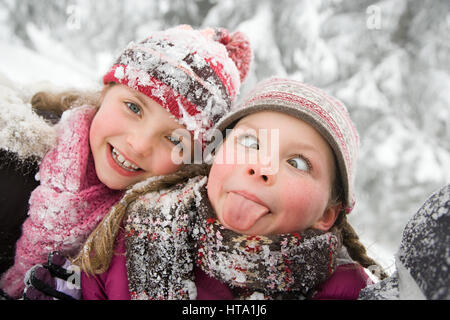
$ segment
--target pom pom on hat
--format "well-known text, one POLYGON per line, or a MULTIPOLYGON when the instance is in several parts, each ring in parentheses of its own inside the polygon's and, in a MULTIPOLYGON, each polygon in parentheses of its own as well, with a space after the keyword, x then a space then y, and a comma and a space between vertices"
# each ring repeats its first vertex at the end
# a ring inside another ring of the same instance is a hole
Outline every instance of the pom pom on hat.
POLYGON ((105 85, 112 82, 123 84, 135 89, 153 99, 171 113, 178 121, 194 133, 194 138, 203 140, 207 137, 208 133, 221 117, 229 111, 239 91, 241 83, 247 75, 252 58, 251 48, 247 37, 239 31, 230 35, 226 29, 213 29, 195 30, 186 24, 163 31, 155 32, 144 40, 138 43, 131 42, 103 78, 105 85))
POLYGON ((250 47, 250 43, 248 37, 243 33, 239 31, 234 32, 230 35, 226 29, 220 28, 216 31, 218 35, 218 41, 225 45, 226 48, 230 57, 234 62, 238 69, 240 74, 240 80, 243 81, 246 77, 249 71, 251 62, 253 58, 252 51, 250 47))

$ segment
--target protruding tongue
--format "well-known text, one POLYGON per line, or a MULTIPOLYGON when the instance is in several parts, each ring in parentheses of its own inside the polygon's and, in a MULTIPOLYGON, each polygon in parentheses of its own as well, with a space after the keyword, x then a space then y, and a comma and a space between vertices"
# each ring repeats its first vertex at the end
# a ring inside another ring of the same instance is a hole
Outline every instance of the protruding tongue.
POLYGON ((268 208, 257 203, 239 194, 233 192, 229 192, 225 200, 223 211, 223 218, 225 223, 230 227, 236 230, 245 231, 252 227, 258 219, 270 211, 268 208))

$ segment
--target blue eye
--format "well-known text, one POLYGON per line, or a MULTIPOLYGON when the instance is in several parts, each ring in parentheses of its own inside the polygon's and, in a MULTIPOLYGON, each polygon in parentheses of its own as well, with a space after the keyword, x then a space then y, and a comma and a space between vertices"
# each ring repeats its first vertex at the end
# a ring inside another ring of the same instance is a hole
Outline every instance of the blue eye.
POLYGON ((243 136, 239 136, 238 139, 237 139, 240 144, 246 147, 254 149, 259 150, 259 146, 257 138, 251 135, 241 135, 243 136))
POLYGON ((310 162, 305 158, 302 156, 296 156, 286 161, 290 164, 290 165, 297 169, 308 172, 311 168, 310 162))
POLYGON ((126 104, 130 111, 138 115, 141 115, 141 109, 137 104, 130 102, 126 102, 126 104))
POLYGON ((177 137, 170 136, 165 137, 173 144, 176 146, 177 145, 181 143, 181 140, 176 138, 177 137))

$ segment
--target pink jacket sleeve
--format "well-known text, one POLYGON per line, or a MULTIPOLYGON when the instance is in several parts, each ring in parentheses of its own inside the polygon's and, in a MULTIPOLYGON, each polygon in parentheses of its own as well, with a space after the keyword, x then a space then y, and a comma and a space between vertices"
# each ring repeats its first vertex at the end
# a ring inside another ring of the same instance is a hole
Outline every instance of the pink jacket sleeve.
POLYGON ((364 268, 357 264, 347 264, 338 266, 336 270, 330 278, 319 287, 319 289, 312 299, 315 300, 355 300, 359 297, 359 292, 368 285, 373 283, 367 274, 365 273, 364 268))
POLYGON ((130 300, 126 265, 125 244, 124 233, 120 231, 116 242, 115 253, 112 258, 109 269, 104 273, 100 275, 92 276, 82 273, 81 278, 81 283, 83 298, 85 300, 130 300))

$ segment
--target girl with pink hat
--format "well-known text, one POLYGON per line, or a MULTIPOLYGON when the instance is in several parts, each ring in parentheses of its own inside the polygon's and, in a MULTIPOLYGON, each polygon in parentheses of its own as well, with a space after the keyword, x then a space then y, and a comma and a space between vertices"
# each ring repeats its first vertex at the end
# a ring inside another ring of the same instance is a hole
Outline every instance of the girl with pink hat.
MULTIPOLYGON (((29 216, 23 224, 21 236, 17 243, 14 265, 2 275, 0 287, 14 299, 22 296, 25 272, 36 264, 44 263, 49 252, 58 251, 70 257, 76 255, 86 239, 111 208, 131 185, 149 178, 174 173, 182 166, 172 161, 172 154, 175 148, 190 141, 203 145, 204 137, 222 115, 229 111, 248 69, 251 58, 250 46, 245 36, 239 32, 230 34, 224 29, 193 30, 190 26, 181 26, 154 33, 139 43, 131 42, 103 78, 104 87, 99 101, 64 111, 57 126, 57 140, 41 161, 39 173, 40 185, 33 191, 29 200, 29 216), (173 134, 178 129, 185 129, 185 136, 173 134)), ((34 99, 47 98, 49 94, 41 94, 34 99)), ((14 134, 10 132, 11 140, 14 143, 14 134)), ((8 128, 3 129, 8 135, 8 128)))

